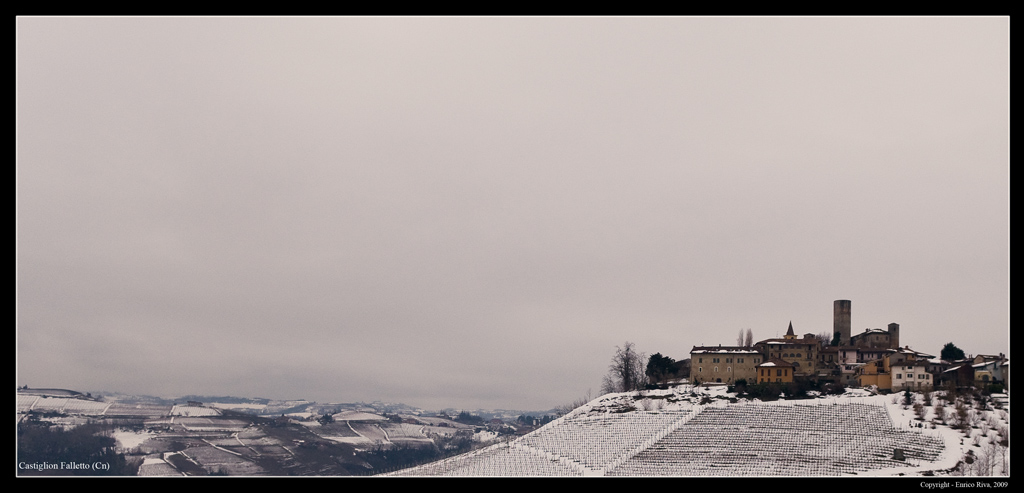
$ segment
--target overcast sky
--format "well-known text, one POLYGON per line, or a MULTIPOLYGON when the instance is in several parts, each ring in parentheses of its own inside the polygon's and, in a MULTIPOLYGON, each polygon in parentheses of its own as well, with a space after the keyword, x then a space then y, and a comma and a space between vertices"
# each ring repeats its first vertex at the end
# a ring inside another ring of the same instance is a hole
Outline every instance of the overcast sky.
POLYGON ((17 385, 175 395, 190 393, 340 402, 386 400, 424 407, 547 409, 597 391, 617 346, 632 340, 640 351, 685 359, 693 345, 735 344, 739 329, 752 328, 755 340, 782 335, 791 320, 797 334, 831 332, 834 299, 851 299, 853 334, 899 322, 902 343, 936 355, 947 341, 972 354, 1008 353, 1009 267, 1009 19, 1004 17, 850 18, 443 17, 423 18, 17 18, 17 107, 17 385))

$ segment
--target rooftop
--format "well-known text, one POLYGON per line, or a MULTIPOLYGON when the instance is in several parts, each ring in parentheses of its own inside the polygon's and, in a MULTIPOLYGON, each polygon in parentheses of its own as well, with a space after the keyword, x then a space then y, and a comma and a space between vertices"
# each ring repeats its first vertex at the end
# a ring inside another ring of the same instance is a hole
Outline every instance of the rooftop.
POLYGON ((776 358, 772 358, 767 361, 757 366, 760 367, 776 366, 783 367, 794 367, 794 365, 784 360, 776 358))
POLYGON ((757 354, 761 353, 752 347, 732 346, 694 346, 690 354, 721 353, 753 354, 757 354))

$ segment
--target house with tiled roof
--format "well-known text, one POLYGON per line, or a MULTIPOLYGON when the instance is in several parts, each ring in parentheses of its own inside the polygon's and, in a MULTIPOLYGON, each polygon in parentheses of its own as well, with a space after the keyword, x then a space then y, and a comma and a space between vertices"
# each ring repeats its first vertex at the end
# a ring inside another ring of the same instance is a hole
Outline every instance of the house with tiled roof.
POLYGON ((794 376, 798 378, 815 378, 818 373, 818 352, 821 348, 821 343, 814 334, 807 333, 801 338, 797 338, 793 329, 792 322, 790 322, 785 337, 768 339, 757 342, 754 346, 768 360, 775 358, 785 361, 793 367, 794 376))
POLYGON ((897 363, 891 366, 892 378, 892 386, 891 390, 895 392, 901 392, 905 390, 918 391, 930 391, 934 388, 933 375, 927 371, 928 367, 928 361, 905 360, 897 363))
POLYGON ((974 375, 973 379, 975 386, 982 388, 994 383, 1005 383, 1008 372, 1008 363, 1003 357, 1002 359, 990 359, 971 365, 973 369, 974 375))
POLYGON ((939 378, 939 385, 943 386, 948 385, 953 385, 960 388, 964 388, 972 386, 974 381, 974 368, 969 360, 956 363, 942 373, 939 378))
POLYGON ((741 379, 751 382, 756 378, 755 366, 763 361, 763 356, 754 347, 740 346, 720 346, 694 346, 690 353, 690 381, 695 384, 708 383, 717 383, 732 384, 741 379))
POLYGON ((766 383, 770 382, 781 383, 793 382, 795 375, 795 366, 791 363, 780 358, 771 358, 756 367, 758 383, 766 383))
POLYGON ((928 359, 929 355, 905 348, 887 349, 882 357, 865 363, 859 370, 857 375, 858 385, 862 387, 875 386, 880 390, 896 391, 911 390, 933 390, 935 383, 933 375, 928 372, 929 364, 928 359))

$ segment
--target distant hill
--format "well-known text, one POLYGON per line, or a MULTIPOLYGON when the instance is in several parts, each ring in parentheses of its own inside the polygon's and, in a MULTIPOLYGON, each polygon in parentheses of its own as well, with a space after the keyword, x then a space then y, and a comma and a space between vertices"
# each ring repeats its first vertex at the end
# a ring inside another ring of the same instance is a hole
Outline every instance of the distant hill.
POLYGON ((465 419, 469 412, 430 416, 417 408, 409 413, 375 412, 380 403, 320 404, 314 402, 215 397, 190 395, 171 400, 144 396, 111 395, 98 400, 68 389, 19 389, 15 403, 19 434, 24 430, 75 428, 90 423, 117 441, 117 451, 141 475, 201 475, 214 474, 256 476, 318 475, 489 476, 797 476, 972 475, 1005 475, 1008 471, 1008 398, 965 394, 941 408, 940 392, 913 395, 907 404, 902 394, 878 395, 852 388, 845 395, 768 402, 739 398, 722 387, 677 386, 669 389, 604 395, 539 428, 497 420, 465 419), (303 410, 287 415, 270 413, 282 409, 303 410))
MULTIPOLYGON (((137 470, 139 475, 208 475, 213 474, 255 476, 322 475, 369 475, 430 461, 483 446, 495 440, 500 433, 512 434, 516 429, 499 422, 474 426, 441 416, 425 416, 422 410, 414 409, 415 414, 375 412, 374 404, 322 404, 306 401, 284 401, 217 396, 186 395, 172 399, 141 395, 109 394, 102 399, 90 399, 80 392, 63 389, 19 389, 16 396, 16 419, 20 436, 61 438, 59 430, 92 426, 82 434, 83 439, 116 440, 116 448, 95 453, 117 453, 128 467, 120 470, 137 470)), ((35 457, 49 449, 38 439, 19 444, 19 454, 35 457)), ((18 473, 28 475, 89 475, 89 471, 50 469, 43 471, 29 468, 18 473)), ((51 458, 59 464, 75 462, 63 456, 51 458)), ((387 404, 389 410, 400 405, 387 404)))
POLYGON ((58 397, 85 397, 87 394, 80 392, 66 389, 46 388, 17 388, 17 394, 58 397))

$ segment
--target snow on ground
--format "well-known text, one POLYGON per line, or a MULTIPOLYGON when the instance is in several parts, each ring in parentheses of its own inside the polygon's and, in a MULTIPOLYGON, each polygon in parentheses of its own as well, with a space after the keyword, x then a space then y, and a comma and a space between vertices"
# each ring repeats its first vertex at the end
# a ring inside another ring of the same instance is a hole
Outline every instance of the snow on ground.
POLYGON ((212 403, 206 403, 207 406, 222 409, 257 410, 261 410, 266 409, 267 405, 266 404, 246 403, 220 403, 214 402, 212 403))
POLYGON ((333 414, 334 421, 388 421, 385 417, 375 414, 357 411, 346 411, 333 414))
MULTIPOLYGON (((727 385, 695 386, 684 384, 665 390, 647 390, 639 393, 631 392, 607 394, 599 397, 568 414, 576 415, 584 413, 620 411, 627 407, 648 411, 684 411, 692 409, 696 405, 724 405, 732 399, 737 399, 737 393, 728 391, 727 385)), ((783 394, 778 401, 772 401, 773 404, 784 405, 803 404, 801 405, 831 403, 830 399, 856 399, 856 402, 876 402, 864 399, 880 397, 867 389, 847 389, 846 393, 839 396, 830 396, 814 395, 812 399, 803 399, 787 400, 783 394)), ((741 404, 745 399, 738 399, 741 404)))
POLYGON ((180 416, 216 416, 220 415, 220 411, 217 409, 199 406, 181 405, 174 405, 170 413, 171 415, 180 416))
POLYGON ((487 442, 492 441, 497 439, 499 435, 497 433, 489 431, 479 431, 472 436, 473 440, 479 442, 487 442))
POLYGON ((365 444, 370 444, 374 442, 364 437, 360 436, 320 436, 322 438, 336 442, 350 444, 354 445, 365 444))
POLYGON ((184 474, 178 471, 164 460, 164 459, 157 456, 149 456, 144 459, 138 471, 138 476, 183 476, 184 474))
POLYGON ((155 433, 148 431, 136 431, 121 429, 119 429, 114 431, 112 435, 115 439, 119 448, 127 450, 140 446, 143 443, 150 438, 151 438, 157 435, 155 433))
POLYGON ((842 396, 847 397, 870 397, 875 394, 871 390, 863 388, 847 388, 842 396))
POLYGON ((422 429, 425 434, 431 434, 449 436, 454 435, 464 428, 447 427, 437 426, 424 426, 422 429))
MULTIPOLYGON (((1008 475, 1008 449, 997 444, 1008 431, 1008 410, 977 411, 976 427, 966 433, 941 424, 932 424, 935 417, 935 406, 941 393, 932 393, 932 405, 923 407, 926 412, 923 421, 918 418, 913 405, 903 405, 902 394, 879 395, 876 389, 864 389, 847 389, 843 395, 812 395, 810 399, 786 399, 784 395, 778 400, 760 403, 766 405, 785 406, 829 405, 850 403, 875 405, 885 409, 891 419, 891 425, 898 430, 909 431, 935 437, 943 442, 944 448, 937 460, 916 465, 866 471, 857 474, 868 476, 920 475, 1008 475), (973 460, 973 465, 964 464, 965 457, 973 460), (949 472, 960 464, 960 469, 949 472)), ((739 399, 723 385, 706 387, 684 385, 662 390, 609 394, 598 397, 545 426, 554 428, 560 426, 562 421, 595 418, 610 413, 637 412, 677 412, 709 407, 744 405, 755 401, 739 399)), ((952 404, 945 404, 947 417, 953 412, 952 404)), ((916 401, 923 404, 924 395, 914 393, 916 401)))

